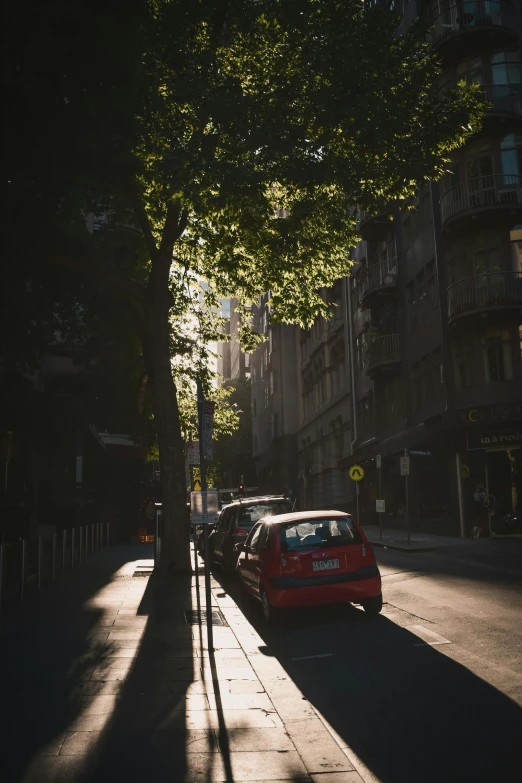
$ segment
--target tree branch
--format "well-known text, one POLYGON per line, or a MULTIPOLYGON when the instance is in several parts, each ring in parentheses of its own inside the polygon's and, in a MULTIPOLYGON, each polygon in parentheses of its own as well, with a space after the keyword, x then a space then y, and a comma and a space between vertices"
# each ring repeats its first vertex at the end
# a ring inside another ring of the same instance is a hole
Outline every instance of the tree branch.
POLYGON ((148 216, 141 196, 135 182, 131 182, 133 183, 127 188, 132 208, 135 214, 139 226, 143 234, 151 260, 152 262, 158 251, 156 241, 153 234, 148 216))

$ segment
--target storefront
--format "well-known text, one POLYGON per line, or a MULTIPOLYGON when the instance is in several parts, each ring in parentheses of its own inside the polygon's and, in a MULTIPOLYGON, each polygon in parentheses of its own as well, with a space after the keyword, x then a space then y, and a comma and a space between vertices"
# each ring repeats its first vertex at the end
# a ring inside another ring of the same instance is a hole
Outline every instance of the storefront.
POLYGON ((467 425, 459 436, 459 450, 461 522, 464 535, 476 537, 522 535, 522 516, 521 511, 522 489, 522 414, 522 403, 511 406, 502 406, 497 409, 473 409, 463 412, 463 418, 467 425), (496 416, 503 416, 502 421, 496 416))

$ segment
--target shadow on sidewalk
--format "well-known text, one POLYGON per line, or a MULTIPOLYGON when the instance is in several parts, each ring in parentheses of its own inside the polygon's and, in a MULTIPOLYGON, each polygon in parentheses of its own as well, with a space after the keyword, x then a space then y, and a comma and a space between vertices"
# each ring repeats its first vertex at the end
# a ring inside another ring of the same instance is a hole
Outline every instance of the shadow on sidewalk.
POLYGON ((105 587, 113 574, 130 561, 144 556, 138 547, 111 547, 78 567, 57 577, 56 581, 2 618, 2 633, 0 637, 0 701, 2 716, 2 752, 0 756, 0 778, 3 783, 22 781, 28 768, 43 754, 37 763, 45 768, 45 761, 56 757, 69 726, 82 711, 82 684, 89 679, 96 664, 96 641, 91 638, 103 623, 104 608, 85 605, 105 587))
MULTIPOLYGON (((190 737, 186 727, 185 699, 189 692, 198 693, 190 688, 198 680, 193 649, 192 628, 185 623, 184 610, 191 605, 190 575, 173 577, 161 572, 156 572, 150 577, 136 616, 147 616, 146 624, 137 653, 128 672, 122 675, 121 686, 114 695, 114 708, 97 739, 88 764, 88 779, 94 781, 108 781, 183 780, 186 769, 186 744, 197 737, 190 737)), ((104 683, 100 683, 100 694, 104 693, 104 683)), ((107 657, 112 652, 110 643, 107 648, 107 657)), ((108 657, 109 666, 116 659, 108 657)))
MULTIPOLYGON (((355 607, 325 607, 303 610, 285 615, 281 628, 267 629, 256 606, 249 604, 243 610, 266 644, 259 652, 277 657, 306 698, 326 719, 347 746, 353 749, 366 766, 384 783, 458 783, 462 781, 518 783, 522 766, 522 711, 516 703, 466 668, 444 654, 445 648, 425 645, 420 637, 383 616, 371 618, 355 607), (311 656, 309 660, 291 660, 311 656)), ((238 586, 227 582, 226 587, 239 603, 238 586)), ((429 628, 429 623, 411 617, 412 625, 418 623, 429 628)))

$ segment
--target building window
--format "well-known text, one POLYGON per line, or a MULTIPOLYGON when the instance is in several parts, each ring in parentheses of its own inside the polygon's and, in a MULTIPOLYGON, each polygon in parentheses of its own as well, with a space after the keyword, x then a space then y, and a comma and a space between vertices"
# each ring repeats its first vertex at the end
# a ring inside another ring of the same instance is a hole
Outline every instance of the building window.
POLYGON ((454 357, 457 386, 460 390, 475 385, 474 368, 475 345, 474 340, 469 336, 465 335, 463 336, 456 336, 454 347, 454 357))
POLYGON ((519 52, 515 51, 505 51, 496 53, 491 55, 492 75, 492 80, 494 85, 511 85, 518 89, 522 89, 522 69, 519 52))
POLYGON ((501 149, 501 154, 502 172, 504 176, 504 185, 510 185, 515 184, 513 177, 518 177, 522 172, 522 134, 511 133, 505 136, 500 145, 501 149))
POLYGON ((483 338, 483 348, 486 382, 491 383, 499 382, 513 379, 512 361, 511 358, 511 347, 509 337, 509 333, 507 330, 489 331, 483 338))

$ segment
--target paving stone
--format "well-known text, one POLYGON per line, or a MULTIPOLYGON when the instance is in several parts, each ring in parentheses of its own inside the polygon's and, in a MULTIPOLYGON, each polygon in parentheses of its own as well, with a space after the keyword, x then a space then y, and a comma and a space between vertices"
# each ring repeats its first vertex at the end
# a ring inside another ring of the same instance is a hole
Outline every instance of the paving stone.
POLYGON ((265 751, 294 751, 295 747, 284 728, 241 728, 235 729, 227 730, 227 735, 229 750, 231 752, 238 752, 242 751, 247 752, 257 750, 261 748, 265 751))
MULTIPOLYGON (((123 670, 128 671, 135 665, 135 660, 132 658, 123 658, 118 657, 116 660, 104 658, 98 661, 93 674, 100 673, 108 673, 114 670, 119 671, 123 670)), ((97 679, 97 677, 93 677, 93 679, 97 679)))
POLYGON ((194 711, 174 710, 165 719, 159 728, 165 729, 172 725, 184 726, 189 729, 219 729, 221 719, 228 729, 243 728, 282 728, 283 724, 275 712, 269 713, 262 710, 250 709, 252 710, 227 710, 222 713, 215 710, 203 711, 194 711))
POLYGON ((142 639, 144 632, 143 630, 134 630, 127 629, 123 630, 115 630, 110 632, 106 638, 110 641, 117 640, 134 640, 139 641, 142 639))
MULTIPOLYGON (((274 751, 254 751, 248 752, 230 753, 229 758, 233 781, 247 781, 294 780, 300 777, 306 779, 306 770, 297 752, 293 751, 280 752, 274 751)), ((186 758, 187 766, 185 777, 185 783, 194 783, 198 781, 229 781, 230 777, 221 755, 205 754, 191 754, 186 758)))
POLYGON ((84 756, 59 756, 38 757, 30 763, 22 779, 22 783, 72 783, 83 783, 88 781, 90 777, 89 771, 86 765, 84 756))
POLYGON ((68 732, 77 731, 83 732, 98 731, 102 731, 111 718, 112 713, 97 714, 81 714, 72 720, 67 727, 68 732))
POLYGON ((262 682, 265 681, 281 681, 290 680, 290 677, 281 665, 276 659, 265 656, 255 655, 250 657, 250 663, 262 682))
POLYGON ((233 657, 228 657, 222 656, 213 660, 212 665, 209 658, 206 657, 201 659, 201 666, 210 670, 215 667, 218 670, 226 668, 245 668, 252 669, 248 659, 244 654, 242 657, 237 656, 233 657))
POLYGON ((67 735, 65 732, 59 734, 50 741, 45 745, 38 750, 38 755, 43 756, 53 756, 58 755, 67 735))
POLYGON ((229 682, 229 689, 231 694, 254 693, 261 693, 265 690, 262 684, 258 680, 252 681, 246 681, 248 680, 240 681, 237 680, 229 682))
POLYGON ((313 783, 363 783, 363 779, 361 777, 356 771, 347 771, 345 772, 336 772, 313 774, 311 776, 313 783))
POLYGON ((291 696, 284 695, 270 694, 270 698, 275 708, 278 712, 283 720, 303 719, 308 717, 312 718, 316 718, 316 712, 307 700, 300 696, 291 695, 291 696))
POLYGON ((127 677, 129 672, 128 668, 114 668, 110 669, 106 669, 102 670, 96 669, 91 676, 91 680, 96 681, 121 680, 125 680, 127 677))
POLYGON ((346 755, 323 725, 319 728, 313 719, 311 722, 303 721, 285 723, 285 728, 301 757, 309 773, 348 771, 354 770, 353 766, 346 755))
POLYGON ((184 746, 184 752, 188 754, 197 753, 218 753, 219 749, 216 731, 211 729, 175 730, 157 731, 152 734, 147 750, 164 754, 173 754, 173 764, 179 763, 179 748, 184 746))
POLYGON ((91 715, 98 714, 113 713, 119 701, 121 702, 121 698, 115 694, 98 694, 94 696, 85 696, 81 705, 82 715, 91 715))
POLYGON ((91 753, 96 746, 105 735, 103 731, 74 731, 68 733, 59 755, 71 756, 82 755, 91 753))
POLYGON ((218 698, 215 693, 209 695, 210 708, 217 709, 218 702, 220 702, 221 709, 227 710, 230 709, 261 709, 269 711, 273 711, 273 705, 266 693, 249 693, 236 694, 220 693, 218 698))

